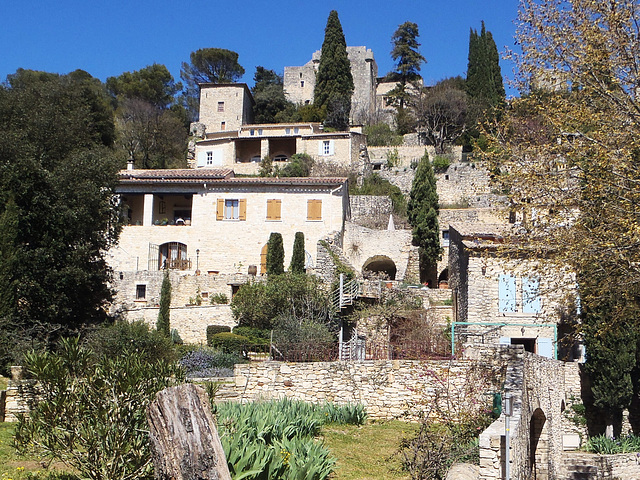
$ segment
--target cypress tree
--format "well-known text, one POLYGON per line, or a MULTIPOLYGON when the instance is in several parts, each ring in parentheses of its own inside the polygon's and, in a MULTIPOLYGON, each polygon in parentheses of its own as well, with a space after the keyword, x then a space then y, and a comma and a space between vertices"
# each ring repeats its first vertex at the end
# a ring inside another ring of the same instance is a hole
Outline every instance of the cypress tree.
POLYGON ((303 232, 296 232, 294 241, 293 250, 289 271, 293 273, 305 273, 305 251, 304 236, 303 232))
POLYGON ((320 60, 316 77, 316 83, 314 91, 314 106, 326 110, 325 126, 339 130, 347 130, 349 123, 349 114, 351 107, 351 99, 354 88, 353 78, 351 72, 351 68, 346 49, 346 42, 337 11, 332 10, 329 15, 325 30, 325 35, 322 47, 320 60))
POLYGON ((439 209, 435 175, 426 150, 424 155, 418 165, 414 179, 407 208, 408 220, 412 227, 413 239, 414 244, 420 247, 420 264, 423 271, 434 263, 441 257, 442 249, 440 248, 439 235, 438 215, 439 209))
POLYGON ((279 233, 271 233, 268 242, 266 261, 266 267, 267 275, 279 275, 284 273, 284 251, 282 235, 279 233))
POLYGON ((169 271, 166 269, 161 288, 158 317, 156 329, 168 338, 170 335, 170 314, 171 292, 171 283, 169 277, 169 271))
POLYGON ((475 100, 484 111, 490 108, 501 108, 505 101, 505 92, 499 62, 499 56, 496 45, 491 33, 486 30, 484 22, 482 21, 481 34, 472 28, 470 32, 468 64, 467 73, 467 92, 471 98, 475 100))

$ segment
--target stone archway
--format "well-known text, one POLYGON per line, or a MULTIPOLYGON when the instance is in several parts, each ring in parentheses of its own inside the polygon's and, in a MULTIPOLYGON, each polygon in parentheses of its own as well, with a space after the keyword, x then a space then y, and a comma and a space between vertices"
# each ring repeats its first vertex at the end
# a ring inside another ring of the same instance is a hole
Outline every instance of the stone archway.
POLYGON ((386 275, 388 280, 395 280, 396 278, 397 269, 395 263, 390 257, 383 255, 375 255, 377 256, 370 257, 364 264, 362 268, 364 277, 367 277, 367 273, 380 274, 381 271, 386 275))
POLYGON ((530 474, 529 478, 533 480, 549 480, 549 453, 548 430, 548 424, 546 416, 539 407, 533 413, 530 422, 530 434, 529 457, 530 474))

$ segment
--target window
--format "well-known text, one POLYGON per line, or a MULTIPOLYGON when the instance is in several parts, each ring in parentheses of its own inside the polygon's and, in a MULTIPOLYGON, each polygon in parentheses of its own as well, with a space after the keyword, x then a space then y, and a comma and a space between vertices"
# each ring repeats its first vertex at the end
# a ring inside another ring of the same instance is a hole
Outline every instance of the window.
POLYGON ((221 127, 219 128, 223 131, 226 130, 226 122, 222 121, 224 122, 221 122, 221 127))
POLYGON ((516 278, 510 275, 501 274, 499 277, 499 312, 516 312, 516 278))
POLYGON ((334 141, 332 140, 321 140, 323 141, 319 141, 319 150, 318 154, 321 156, 329 156, 334 154, 334 141))
POLYGON ((258 135, 261 136, 263 135, 263 129, 258 129, 258 135))
POLYGON ((239 200, 225 200, 224 219, 239 219, 239 200))
POLYGON ((267 199, 267 212, 266 221, 277 221, 281 220, 281 199, 267 199))
POLYGON ((322 220, 322 200, 317 200, 313 199, 307 201, 307 220, 312 221, 317 221, 322 220))
POLYGON ((207 151, 209 152, 206 152, 207 157, 206 162, 207 165, 212 165, 213 163, 213 152, 211 151, 207 151))
POLYGON ((286 135, 290 135, 291 133, 291 129, 287 127, 286 129, 285 127, 285 133, 286 135))
POLYGON ((449 230, 444 230, 442 233, 442 239, 448 241, 449 239, 449 230))
POLYGON ((136 285, 136 300, 146 300, 146 285, 144 284, 140 284, 136 285))
POLYGON ((217 107, 217 111, 220 112, 224 112, 224 102, 222 101, 223 102, 218 102, 217 107))
POLYGON ((253 136, 255 135, 255 131, 254 129, 250 129, 250 135, 253 136))
POLYGON ((242 221, 246 220, 246 199, 224 199, 221 198, 217 199, 216 212, 216 220, 238 220, 242 221))
POLYGON ((298 134, 299 133, 299 129, 298 127, 294 127, 294 134, 298 134))
POLYGON ((540 313, 541 309, 540 291, 540 280, 536 277, 522 277, 522 295, 523 313, 540 313))
POLYGON ((300 83, 300 86, 303 87, 304 87, 304 81, 303 79, 300 83))

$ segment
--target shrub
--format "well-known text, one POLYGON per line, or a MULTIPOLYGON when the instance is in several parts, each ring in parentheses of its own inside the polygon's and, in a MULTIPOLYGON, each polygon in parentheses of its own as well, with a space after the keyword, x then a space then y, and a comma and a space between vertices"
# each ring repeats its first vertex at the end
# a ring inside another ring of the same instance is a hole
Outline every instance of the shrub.
POLYGON ((393 210, 395 214, 405 218, 407 211, 407 202, 400 188, 390 183, 388 180, 384 179, 378 174, 374 173, 364 179, 362 186, 358 187, 354 184, 350 184, 350 195, 368 195, 389 196, 392 202, 393 210))
POLYGON ((171 334, 170 323, 171 286, 171 282, 169 276, 169 270, 166 270, 163 279, 160 298, 159 311, 157 320, 156 329, 169 338, 171 334))
POLYGON ((211 336, 208 346, 216 348, 220 348, 223 352, 227 353, 242 354, 242 349, 250 345, 250 339, 246 337, 229 332, 223 332, 211 336))
POLYGON ((270 330, 260 329, 251 327, 243 326, 238 326, 233 329, 233 333, 249 338, 252 344, 257 345, 265 345, 269 343, 270 335, 270 330))
POLYGON ((450 164, 450 159, 446 156, 441 155, 437 155, 434 159, 432 163, 433 168, 434 172, 439 173, 441 173, 445 171, 449 168, 450 164))
POLYGON ((154 329, 150 329, 148 325, 141 321, 132 322, 119 321, 111 325, 99 327, 89 334, 84 342, 88 350, 98 357, 115 358, 136 353, 144 354, 149 362, 155 362, 160 361, 173 362, 177 360, 178 354, 171 339, 154 329))
POLYGON ((281 234, 276 232, 272 232, 269 237, 266 258, 266 272, 268 276, 284 274, 284 254, 283 239, 281 234))
POLYGON ((206 331, 207 345, 211 345, 211 337, 219 333, 230 332, 231 332, 231 327, 227 326, 217 325, 208 325, 206 331))
POLYGON ((390 126, 385 123, 381 123, 365 126, 364 132, 367 136, 367 144, 371 146, 397 146, 403 144, 403 137, 394 133, 390 126))
POLYGON ((287 164, 282 169, 274 168, 274 175, 277 175, 281 177, 309 177, 314 162, 312 157, 305 153, 293 154, 287 164))
POLYGON ((211 305, 222 304, 228 304, 229 300, 227 295, 223 293, 217 293, 210 296, 210 303, 211 305))
POLYGON ((153 469, 147 432, 146 409, 158 391, 183 380, 181 371, 175 364, 164 361, 149 361, 145 353, 128 350, 113 357, 99 356, 80 345, 77 339, 63 339, 56 353, 30 353, 25 356, 25 365, 30 375, 40 383, 43 393, 32 407, 28 417, 20 417, 15 432, 15 443, 21 453, 30 453, 62 462, 78 471, 82 477, 96 480, 122 478, 153 479, 153 469))
POLYGON ((301 274, 305 272, 305 251, 304 232, 296 232, 294 240, 293 250, 290 263, 289 272, 301 274))
POLYGON ((183 367, 188 378, 217 377, 233 376, 233 368, 235 364, 243 361, 238 355, 226 353, 221 351, 208 348, 199 348, 187 353, 180 359, 179 363, 183 367))

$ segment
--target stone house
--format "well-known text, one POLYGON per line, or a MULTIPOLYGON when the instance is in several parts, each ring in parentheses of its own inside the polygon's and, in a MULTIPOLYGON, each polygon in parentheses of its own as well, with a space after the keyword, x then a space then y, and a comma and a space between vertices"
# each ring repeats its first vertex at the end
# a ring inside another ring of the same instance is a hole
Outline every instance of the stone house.
POLYGON ((294 154, 307 153, 318 163, 353 168, 360 165, 361 152, 366 149, 366 137, 358 126, 347 132, 324 132, 321 123, 252 124, 253 118, 252 109, 255 102, 246 84, 201 84, 200 107, 200 123, 192 125, 192 132, 197 133, 200 138, 190 145, 189 165, 194 168, 230 168, 240 174, 257 174, 262 160, 268 156, 277 165, 284 166, 294 154))
POLYGON ((507 253, 504 248, 510 225, 467 224, 449 226, 449 285, 452 290, 455 338, 465 344, 521 344, 528 351, 552 358, 578 359, 581 355, 579 347, 573 344, 565 345, 562 340, 566 334, 570 333, 567 320, 575 313, 576 306, 575 291, 575 277, 571 271, 552 270, 544 266, 534 252, 507 253))
MULTIPOLYGON (((127 224, 121 233, 119 244, 108 252, 109 264, 113 269, 120 302, 135 300, 146 306, 148 300, 155 304, 159 294, 158 280, 136 282, 135 278, 154 272, 161 274, 166 269, 186 275, 261 274, 265 273, 266 245, 272 231, 282 233, 285 252, 285 266, 290 262, 295 233, 304 232, 308 270, 313 272, 317 258, 316 243, 331 232, 341 233, 349 216, 348 182, 346 178, 239 178, 229 169, 202 169, 168 170, 125 170, 120 173, 120 184, 117 189, 121 202, 127 206, 127 224), (119 288, 118 282, 125 279, 129 281, 126 289, 119 288)), ((232 288, 226 293, 230 297, 233 292, 232 288)))

